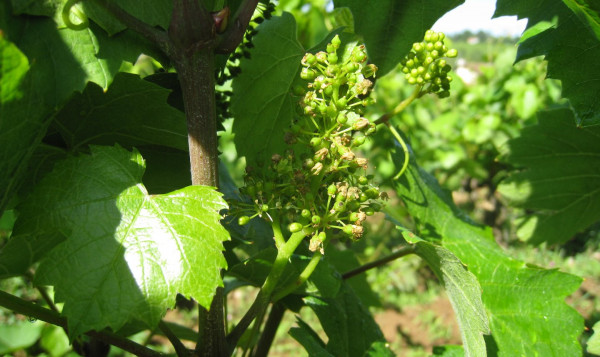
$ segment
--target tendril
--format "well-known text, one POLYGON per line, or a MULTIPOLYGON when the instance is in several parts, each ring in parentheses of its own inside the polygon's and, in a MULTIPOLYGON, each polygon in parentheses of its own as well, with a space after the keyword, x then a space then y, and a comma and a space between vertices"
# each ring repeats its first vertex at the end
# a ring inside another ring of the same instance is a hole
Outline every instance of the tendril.
POLYGON ((76 6, 81 0, 68 0, 64 6, 62 10, 62 19, 65 24, 69 29, 77 31, 86 29, 89 25, 88 18, 86 14, 80 8, 76 6), (77 18, 80 22, 78 23, 74 23, 71 18, 73 17, 77 18))

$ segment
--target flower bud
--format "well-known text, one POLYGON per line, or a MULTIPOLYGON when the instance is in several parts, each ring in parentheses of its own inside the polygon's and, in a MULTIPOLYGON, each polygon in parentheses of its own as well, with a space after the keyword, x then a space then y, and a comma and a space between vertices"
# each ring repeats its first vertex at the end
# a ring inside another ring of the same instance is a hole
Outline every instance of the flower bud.
POLYGON ((311 171, 313 174, 314 175, 319 175, 321 172, 323 168, 323 164, 321 162, 317 162, 311 169, 311 171))
POLYGON ((370 123, 368 119, 362 117, 357 120, 357 121, 353 123, 352 128, 352 129, 357 131, 362 129, 369 125, 370 123))

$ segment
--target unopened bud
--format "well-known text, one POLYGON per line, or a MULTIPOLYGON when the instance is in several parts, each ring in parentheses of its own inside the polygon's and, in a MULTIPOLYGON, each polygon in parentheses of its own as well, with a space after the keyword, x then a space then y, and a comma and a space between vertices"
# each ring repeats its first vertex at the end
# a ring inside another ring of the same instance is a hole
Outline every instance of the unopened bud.
POLYGON ((357 121, 353 123, 352 128, 354 130, 360 130, 369 125, 370 123, 368 119, 362 117, 357 120, 357 121))

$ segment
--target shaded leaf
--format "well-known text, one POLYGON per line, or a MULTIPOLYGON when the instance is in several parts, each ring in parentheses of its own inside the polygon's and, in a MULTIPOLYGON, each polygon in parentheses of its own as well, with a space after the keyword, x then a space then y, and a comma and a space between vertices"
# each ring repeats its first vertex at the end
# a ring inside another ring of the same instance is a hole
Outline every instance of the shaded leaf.
MULTIPOLYGON (((338 250, 335 246, 330 245, 324 257, 330 265, 333 265, 338 272, 343 273, 350 271, 357 268, 361 265, 356 256, 356 253, 350 250, 338 250)), ((358 274, 348 279, 344 280, 352 289, 364 305, 368 307, 381 307, 382 305, 377 294, 373 291, 371 286, 367 280, 366 274, 358 274)))
POLYGON ((0 34, 0 189, 0 212, 2 212, 13 195, 22 183, 21 178, 27 167, 26 163, 35 150, 36 145, 41 139, 40 131, 45 127, 42 115, 44 112, 40 102, 38 89, 34 87, 28 59, 17 47, 0 34))
POLYGON ((409 51, 414 43, 422 40, 426 30, 430 29, 437 20, 447 12, 464 2, 464 0, 411 0, 407 1, 385 0, 372 1, 354 0, 334 0, 335 8, 348 7, 352 12, 354 20, 354 29, 356 34, 361 35, 364 39, 370 61, 377 65, 379 69, 377 75, 382 76, 394 69, 409 51))
MULTIPOLYGON (((12 16, 12 9, 9 1, 1 1, 0 6, 0 27, 2 31, 3 53, 0 65, 3 69, 2 88, 2 101, 0 108, 0 166, 0 209, 4 206, 24 181, 23 177, 29 165, 30 157, 45 134, 48 122, 54 110, 61 107, 72 93, 83 89, 89 80, 106 89, 119 69, 123 61, 135 61, 142 52, 154 54, 153 47, 144 39, 128 30, 111 38, 92 23, 88 29, 78 32, 67 28, 58 29, 56 23, 51 18, 35 16, 12 16), (8 76, 8 67, 4 64, 18 59, 22 63, 13 75, 8 76), (16 57, 4 51, 14 52, 15 45, 22 53, 16 57), (29 70, 26 76, 23 71, 26 65, 29 70), (7 45, 9 40, 15 44, 11 47, 7 45)), ((13 3, 27 4, 14 0, 13 3)), ((40 5, 36 2, 32 6, 40 5)))
MULTIPOLYGON (((220 271, 226 265, 222 253, 222 242, 228 239, 228 234, 220 224, 219 211, 227 206, 215 188, 203 186, 192 186, 164 195, 148 195, 141 181, 144 170, 143 160, 137 152, 132 153, 118 147, 93 147, 90 154, 69 158, 56 165, 54 171, 46 176, 29 198, 18 207, 20 214, 14 229, 14 237, 9 244, 21 244, 23 253, 44 243, 47 250, 25 260, 31 262, 45 256, 36 273, 36 284, 54 285, 56 301, 64 302, 63 315, 67 317, 71 337, 91 329, 100 330, 107 327, 117 330, 128 321, 139 320, 150 328, 154 328, 167 309, 174 306, 177 293, 193 298, 202 306, 209 308, 216 286, 222 286, 220 271), (49 236, 65 240, 53 248, 47 242, 49 236)), ((1 261, 4 270, 12 269, 1 261)))
MULTIPOLYGON (((166 30, 169 26, 173 5, 173 0, 119 0, 118 5, 125 11, 146 23, 152 26, 159 26, 166 30)), ((111 36, 126 29, 126 26, 119 21, 102 7, 91 1, 84 1, 82 4, 85 14, 98 24, 111 36)), ((61 2, 65 0, 53 0, 61 2)))
POLYGON ((567 108, 538 112, 539 124, 522 129, 521 136, 509 141, 507 146, 508 152, 504 160, 523 170, 514 173, 502 182, 497 190, 508 199, 512 205, 534 211, 522 220, 517 234, 522 239, 534 244, 545 242, 552 244, 563 243, 571 239, 577 233, 600 219, 600 126, 585 128, 577 128, 574 123, 573 112, 567 108))
POLYGON ((316 332, 306 323, 302 319, 297 318, 298 327, 294 327, 290 329, 289 334, 297 341, 303 346, 310 356, 321 357, 333 357, 333 355, 326 350, 325 344, 320 338, 316 332))
MULTIPOLYGON (((146 23, 152 26, 160 26, 164 29, 168 28, 172 11, 172 1, 168 0, 119 0, 118 5, 125 11, 146 23)), ((58 24, 63 25, 62 18, 62 11, 68 0, 46 0, 42 1, 24 0, 11 0, 15 14, 22 14, 52 17, 58 24)), ((123 24, 101 6, 92 1, 83 1, 78 4, 73 5, 83 10, 87 17, 91 19, 103 28, 111 36, 126 29, 126 26, 123 24)))
POLYGON ((531 2, 508 0, 498 0, 495 16, 516 15, 520 18, 529 18, 527 27, 531 27, 542 21, 552 22, 553 18, 558 17, 557 24, 529 38, 521 43, 517 55, 517 61, 537 56, 543 56, 548 62, 547 77, 562 80, 562 93, 564 97, 568 98, 576 113, 576 120, 578 125, 583 126, 596 125, 600 124, 600 103, 597 99, 597 94, 600 90, 600 69, 597 65, 597 59, 600 55, 600 40, 597 35, 600 30, 600 26, 595 22, 598 17, 598 6, 587 6, 587 0, 575 0, 531 2))
POLYGON ((68 147, 76 150, 82 146, 91 144, 110 145, 117 143, 126 147, 130 147, 149 144, 166 146, 184 151, 188 149, 187 127, 184 113, 167 104, 167 98, 170 91, 150 82, 143 80, 137 75, 125 73, 118 73, 106 91, 94 83, 89 83, 82 93, 75 94, 63 108, 57 113, 54 125, 63 138, 68 147))
POLYGON ((291 92, 293 83, 296 78, 301 66, 300 61, 305 51, 296 39, 296 25, 293 16, 284 12, 281 17, 274 17, 258 26, 258 33, 253 39, 254 47, 251 52, 252 60, 242 60, 241 65, 242 73, 233 80, 233 92, 240 94, 232 96, 231 105, 231 110, 235 119, 232 129, 235 135, 235 142, 238 153, 244 156, 249 164, 254 164, 261 153, 269 158, 272 153, 283 152, 285 146, 283 132, 292 122, 296 104, 291 92))
POLYGON ((600 5, 597 1, 583 0, 563 0, 564 3, 578 16, 580 20, 596 37, 596 39, 600 40, 600 18, 599 14, 600 10, 600 5))
POLYGON ((415 253, 425 260, 445 288, 456 315, 464 347, 464 355, 473 357, 486 355, 486 346, 483 335, 490 333, 488 319, 481 298, 481 288, 476 278, 456 256, 447 249, 422 240, 400 226, 396 226, 402 230, 406 240, 413 245, 415 253))
MULTIPOLYGON (((417 166, 413 158, 407 170, 396 183, 396 191, 405 203, 408 211, 417 222, 420 236, 427 239, 434 236, 441 240, 442 245, 458 257, 477 278, 482 289, 482 300, 486 309, 492 334, 486 341, 488 354, 502 356, 572 356, 581 354, 581 347, 577 339, 583 328, 583 319, 577 312, 565 303, 565 297, 575 291, 581 282, 581 278, 554 270, 548 270, 531 266, 508 257, 496 243, 489 228, 476 225, 455 206, 449 194, 441 188, 435 179, 417 166)), ((404 156, 398 143, 394 156, 397 165, 401 164, 404 156)))
POLYGON ((372 349, 382 352, 381 343, 385 344, 386 342, 380 329, 367 309, 363 306, 350 287, 343 283, 335 298, 324 298, 312 296, 304 298, 305 302, 316 314, 324 330, 328 337, 328 341, 326 345, 326 350, 330 353, 337 356, 362 356, 372 349))

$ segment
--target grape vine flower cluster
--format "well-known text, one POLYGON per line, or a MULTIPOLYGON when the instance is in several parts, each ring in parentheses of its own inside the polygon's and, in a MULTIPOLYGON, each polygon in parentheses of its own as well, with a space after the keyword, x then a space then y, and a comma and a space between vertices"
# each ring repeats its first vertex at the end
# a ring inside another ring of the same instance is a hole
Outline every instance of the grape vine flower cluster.
POLYGON ((288 147, 285 153, 272 155, 270 163, 261 167, 247 167, 246 184, 240 191, 251 198, 251 203, 237 203, 238 223, 243 226, 252 218, 258 216, 274 222, 285 222, 291 233, 303 231, 310 239, 309 250, 323 253, 325 245, 334 234, 356 240, 363 235, 363 224, 367 217, 382 209, 381 200, 387 197, 372 182, 372 176, 366 175, 368 160, 357 155, 356 151, 375 130, 375 124, 360 115, 372 100, 369 95, 373 85, 372 79, 377 69, 374 65, 366 63, 367 56, 363 45, 347 46, 346 51, 342 51, 340 38, 336 35, 323 51, 314 54, 308 53, 303 57, 300 77, 309 82, 293 91, 300 97, 298 116, 285 136, 288 147))
POLYGON ((457 56, 457 49, 448 49, 444 42, 445 36, 442 32, 437 33, 431 30, 427 30, 422 42, 414 43, 411 50, 405 59, 401 63, 403 72, 409 84, 418 85, 423 86, 422 94, 435 93, 441 98, 449 97, 450 84, 452 77, 448 74, 452 68, 443 57, 452 58, 457 56))

